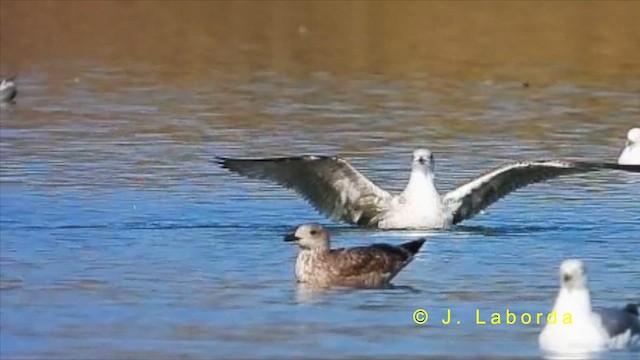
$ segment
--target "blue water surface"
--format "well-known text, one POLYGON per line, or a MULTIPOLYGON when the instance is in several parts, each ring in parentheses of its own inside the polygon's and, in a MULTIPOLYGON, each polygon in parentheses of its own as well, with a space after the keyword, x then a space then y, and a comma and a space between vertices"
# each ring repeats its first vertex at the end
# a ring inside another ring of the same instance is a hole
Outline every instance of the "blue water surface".
MULTIPOLYGON (((550 312, 558 286, 557 269, 563 258, 581 258, 587 263, 594 305, 617 307, 638 299, 640 292, 640 176, 613 171, 559 178, 518 191, 488 208, 486 212, 447 231, 389 231, 360 229, 325 219, 290 191, 227 173, 213 164, 213 156, 277 156, 293 154, 337 154, 349 159, 357 168, 385 188, 399 190, 405 185, 411 151, 428 146, 436 156, 439 189, 444 191, 510 159, 559 158, 615 160, 632 120, 614 113, 638 115, 637 99, 624 92, 568 84, 538 90, 536 99, 512 83, 480 84, 437 83, 433 88, 379 78, 334 81, 330 75, 283 81, 284 74, 266 73, 254 80, 236 79, 227 86, 234 91, 219 91, 209 87, 183 88, 156 86, 118 68, 105 73, 87 66, 75 82, 66 83, 63 92, 53 92, 36 72, 23 78, 18 103, 1 108, 0 240, 0 355, 4 358, 158 358, 312 358, 317 357, 540 358, 537 340, 542 324, 476 325, 476 311, 486 321, 492 312, 550 312), (311 291, 296 285, 293 275, 296 248, 282 242, 282 235, 302 222, 318 221, 332 229, 334 247, 379 242, 397 243, 422 236, 429 239, 415 260, 396 278, 392 289, 311 291), (418 307, 428 311, 431 319, 423 326, 413 324, 412 315, 418 307), (440 324, 448 309, 460 324, 440 324), (584 121, 580 114, 602 114, 603 121, 584 121), (595 105, 588 100, 594 94, 608 99, 595 105), (421 103, 406 101, 401 94, 413 94, 421 103), (456 105, 461 99, 476 99, 471 103, 456 105), (100 86, 114 83, 107 91, 100 86)), ((595 357, 605 359, 637 359, 638 352, 621 351, 595 357)))

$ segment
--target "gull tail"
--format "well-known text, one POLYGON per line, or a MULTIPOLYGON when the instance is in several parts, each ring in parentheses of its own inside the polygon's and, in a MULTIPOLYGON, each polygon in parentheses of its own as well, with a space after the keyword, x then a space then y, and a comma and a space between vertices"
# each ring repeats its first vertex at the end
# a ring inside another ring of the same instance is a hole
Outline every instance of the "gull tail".
POLYGON ((401 248, 411 253, 411 255, 415 255, 420 249, 425 242, 427 240, 423 238, 420 239, 404 243, 398 246, 401 248))
POLYGON ((215 163, 223 166, 224 167, 228 161, 229 159, 224 157, 214 156, 213 161, 215 163))

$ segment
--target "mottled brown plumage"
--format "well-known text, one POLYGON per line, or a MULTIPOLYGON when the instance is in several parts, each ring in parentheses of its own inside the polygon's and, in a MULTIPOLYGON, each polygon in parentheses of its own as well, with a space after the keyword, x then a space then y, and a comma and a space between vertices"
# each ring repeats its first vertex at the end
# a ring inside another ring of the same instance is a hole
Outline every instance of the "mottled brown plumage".
POLYGON ((320 224, 305 224, 298 227, 294 233, 286 236, 285 241, 296 242, 300 248, 295 267, 295 274, 298 281, 312 286, 323 287, 339 286, 356 287, 377 287, 387 285, 413 258, 425 241, 424 239, 416 240, 396 246, 385 244, 378 244, 350 248, 330 249, 330 240, 328 232, 320 224))

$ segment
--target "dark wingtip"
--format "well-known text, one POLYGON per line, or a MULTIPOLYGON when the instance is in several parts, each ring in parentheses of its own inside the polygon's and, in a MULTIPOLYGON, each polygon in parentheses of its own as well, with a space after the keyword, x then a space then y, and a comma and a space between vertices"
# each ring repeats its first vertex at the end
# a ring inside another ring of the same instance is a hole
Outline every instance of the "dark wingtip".
POLYGON ((412 254, 416 254, 420 249, 422 246, 426 241, 426 239, 422 238, 420 239, 401 244, 400 247, 408 251, 412 254))
POLYGON ((572 163, 576 167, 580 167, 594 169, 605 169, 618 170, 630 172, 634 172, 639 173, 640 171, 640 165, 631 165, 621 164, 610 162, 592 162, 576 161, 572 163))
POLYGON ((640 165, 630 165, 614 163, 599 163, 600 167, 602 168, 632 172, 640 172, 640 165))
POLYGON ((640 173, 640 165, 628 165, 616 164, 615 169, 626 171, 640 173))
POLYGON ((227 168, 228 162, 229 159, 227 158, 216 156, 214 156, 213 161, 215 163, 219 165, 224 168, 227 168))
POLYGON ((630 303, 626 305, 623 310, 626 312, 631 314, 637 317, 638 316, 640 315, 639 311, 638 310, 638 304, 630 303))

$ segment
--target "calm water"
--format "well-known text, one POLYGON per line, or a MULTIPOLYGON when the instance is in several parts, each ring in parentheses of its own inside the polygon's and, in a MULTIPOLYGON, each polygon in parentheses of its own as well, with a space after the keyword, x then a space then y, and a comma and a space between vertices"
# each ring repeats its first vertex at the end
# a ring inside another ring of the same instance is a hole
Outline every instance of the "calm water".
MULTIPOLYGON (((561 260, 572 256, 586 260, 595 305, 614 307, 638 300, 640 292, 640 205, 640 176, 615 172, 596 173, 553 180, 513 193, 473 219, 447 231, 380 231, 359 229, 327 221, 290 191, 231 175, 212 163, 213 156, 276 156, 301 153, 341 155, 387 189, 403 188, 412 150, 428 146, 436 155, 439 189, 445 191, 483 171, 511 159, 538 158, 605 159, 615 161, 629 127, 640 125, 640 76, 624 55, 638 30, 629 31, 613 7, 602 13, 606 23, 597 26, 577 20, 556 36, 569 41, 586 26, 608 41, 606 50, 595 46, 590 58, 577 65, 552 42, 539 59, 504 67, 506 62, 530 54, 522 47, 508 55, 498 50, 472 64, 464 59, 479 57, 479 48, 457 49, 418 64, 394 48, 384 34, 373 34, 395 58, 364 57, 370 47, 354 46, 354 53, 329 56, 331 47, 351 46, 343 40, 303 40, 321 30, 354 22, 353 33, 366 37, 366 20, 384 18, 384 6, 350 9, 357 18, 317 18, 304 14, 342 9, 281 9, 273 2, 275 20, 244 14, 245 8, 219 4, 210 13, 223 20, 234 14, 240 16, 228 48, 210 68, 198 63, 212 54, 186 58, 205 40, 192 34, 193 44, 167 39, 177 63, 155 53, 145 59, 136 42, 119 33, 161 17, 162 10, 152 10, 154 16, 133 22, 141 4, 123 8, 103 3, 95 12, 80 4, 60 8, 41 2, 32 13, 16 3, 2 2, 2 72, 20 72, 18 103, 2 107, 0 133, 0 355, 4 358, 218 358, 385 357, 538 358, 537 336, 542 325, 476 325, 475 311, 488 321, 491 312, 548 312, 557 291, 557 268, 561 260), (332 229, 335 246, 404 241, 425 235, 429 239, 416 259, 395 279, 395 289, 313 292, 296 286, 292 272, 296 249, 282 242, 282 235, 299 223, 318 220, 332 229), (113 31, 114 47, 93 46, 88 23, 124 13, 123 27, 113 31), (86 19, 62 28, 54 21, 10 37, 10 25, 26 27, 54 12, 63 24, 66 14, 84 13, 86 19), (75 42, 63 48, 52 35, 50 47, 41 38, 47 32, 74 36, 75 42), (414 325, 411 314, 422 307, 432 316, 425 326, 414 325), (449 308, 458 326, 438 323, 449 308), (278 29, 261 37, 257 34, 270 23, 278 29), (266 40, 282 40, 282 49, 264 45, 266 40), (283 55, 268 64, 268 53, 283 55), (340 56, 354 61, 341 68, 340 56), (449 63, 435 71, 430 65, 449 63)), ((517 10, 498 7, 495 13, 480 12, 478 23, 495 23, 484 36, 506 36, 501 29, 513 29, 514 45, 531 26, 518 27, 517 10)), ((182 26, 196 34, 221 34, 225 27, 203 21, 193 9, 184 12, 196 20, 182 26)), ((444 38, 463 39, 475 30, 453 26, 441 29, 444 38)), ((545 14, 552 30, 575 10, 545 14)), ((637 359, 639 352, 614 352, 601 359, 637 359)), ((448 12, 435 4, 429 17, 448 12)), ((584 18, 599 9, 582 8, 584 18)), ((389 20, 401 16, 390 11, 389 20)))

